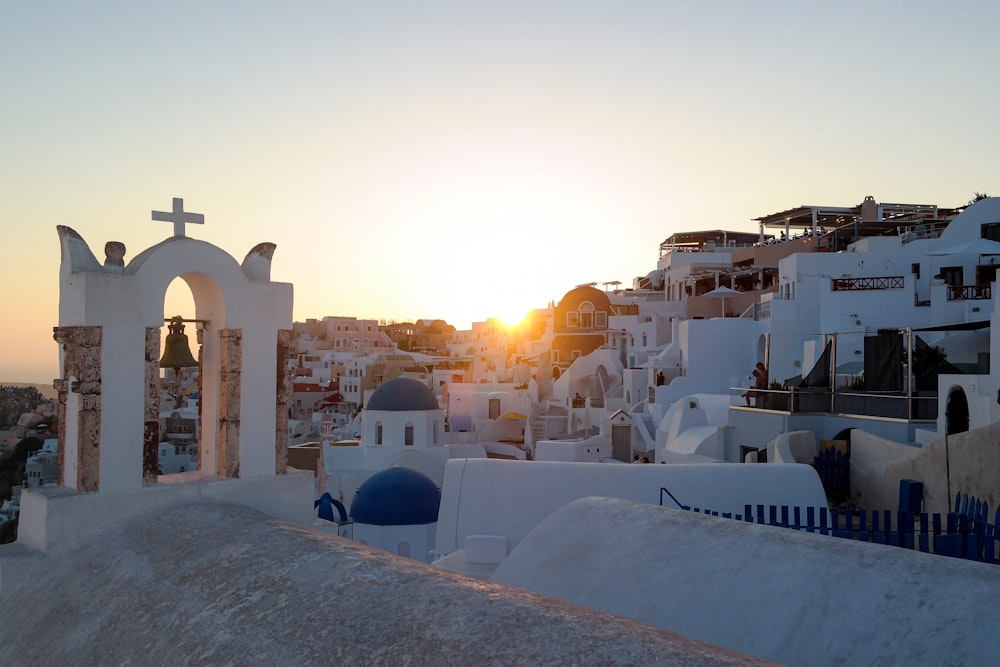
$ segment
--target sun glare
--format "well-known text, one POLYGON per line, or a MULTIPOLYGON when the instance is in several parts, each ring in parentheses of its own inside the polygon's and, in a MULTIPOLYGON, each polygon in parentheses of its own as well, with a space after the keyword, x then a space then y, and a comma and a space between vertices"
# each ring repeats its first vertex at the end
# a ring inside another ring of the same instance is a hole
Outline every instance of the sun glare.
POLYGON ((515 330, 521 327, 525 322, 527 317, 527 313, 523 311, 507 311, 509 312, 497 315, 500 320, 509 331, 515 330))

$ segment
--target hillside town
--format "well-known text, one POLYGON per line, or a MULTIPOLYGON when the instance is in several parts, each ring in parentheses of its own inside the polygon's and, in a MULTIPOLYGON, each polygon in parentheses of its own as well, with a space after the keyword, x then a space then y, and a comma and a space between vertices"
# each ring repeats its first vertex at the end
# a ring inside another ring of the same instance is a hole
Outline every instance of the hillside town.
MULTIPOLYGON (((218 292, 194 293, 199 312, 161 318, 156 304, 126 332, 117 320, 98 330, 99 317, 62 321, 54 332, 64 361, 56 402, 24 390, 4 389, 11 407, 4 454, 26 456, 1 510, 6 524, 16 521, 25 497, 47 502, 17 545, 52 553, 86 538, 87 526, 64 527, 53 513, 68 489, 82 503, 125 497, 143 508, 185 492, 241 503, 275 517, 306 523, 313 530, 484 581, 512 585, 627 617, 770 660, 802 664, 806 647, 759 645, 753 635, 722 624, 699 630, 670 620, 684 602, 662 602, 663 615, 645 613, 651 592, 624 594, 621 586, 578 586, 587 573, 554 575, 569 563, 559 544, 584 544, 610 561, 624 549, 669 548, 638 545, 620 521, 624 511, 655 533, 663 518, 648 506, 703 512, 750 522, 751 508, 794 510, 796 528, 815 513, 863 543, 852 548, 909 552, 867 542, 866 518, 886 511, 957 516, 956 496, 976 505, 982 546, 975 554, 949 554, 993 564, 995 523, 986 511, 1000 502, 1000 459, 991 453, 1000 426, 1000 371, 990 363, 1000 352, 1000 317, 994 287, 1000 254, 1000 198, 978 196, 963 206, 885 203, 868 196, 854 205, 800 206, 757 216, 757 233, 720 229, 674 232, 649 251, 657 260, 627 287, 618 282, 578 284, 513 327, 491 317, 462 331, 439 318, 395 323, 335 314, 290 323, 291 286, 270 281, 271 245, 256 245, 239 266, 220 250, 186 237, 183 229, 126 265, 119 255, 100 263, 77 232, 60 227, 65 262, 85 278, 122 281, 115 298, 128 301, 127 281, 138 281, 134 298, 145 298, 145 285, 198 269, 221 286, 218 292), (251 315, 215 307, 218 296, 257 308, 251 315), (614 526, 621 539, 593 545, 597 527, 614 526), (148 322, 170 323, 167 336, 148 322), (226 312, 222 323, 204 314, 226 312)), ((787 547, 838 569, 845 562, 833 552, 806 541, 787 547)), ((90 292, 80 279, 63 287, 100 315, 103 283, 90 292)), ((944 538, 920 555, 948 572, 944 538)), ((848 642, 834 642, 845 662, 858 657, 848 642)), ((904 534, 902 519, 887 519, 885 529, 904 534)), ((100 530, 101 513, 82 509, 100 530)), ((675 527, 701 535, 702 523, 675 527)))

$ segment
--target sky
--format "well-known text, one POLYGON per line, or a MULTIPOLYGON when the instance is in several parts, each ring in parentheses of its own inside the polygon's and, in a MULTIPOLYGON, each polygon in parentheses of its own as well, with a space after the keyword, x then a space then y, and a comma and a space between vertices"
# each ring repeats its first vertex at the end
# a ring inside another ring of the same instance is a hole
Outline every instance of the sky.
MULTIPOLYGON (((172 224, 150 220, 150 210, 169 210, 174 196, 207 221, 187 231, 240 259, 259 241, 277 243, 271 279, 295 285, 295 320, 335 315, 402 321, 438 317, 461 328, 493 316, 511 320, 560 298, 578 283, 632 280, 655 269, 659 244, 674 232, 704 229, 757 230, 753 218, 800 205, 853 206, 870 194, 880 201, 962 206, 977 192, 1000 193, 1000 88, 996 83, 1000 5, 990 2, 882 2, 626 1, 436 2, 235 1, 93 2, 5 2, 0 11, 0 224, 3 235, 0 381, 50 382, 60 374, 52 327, 58 325, 59 224, 71 226, 101 258, 106 240, 123 241, 129 258, 172 235, 172 224)), ((167 292, 167 310, 182 309, 192 302, 180 280, 167 292)))

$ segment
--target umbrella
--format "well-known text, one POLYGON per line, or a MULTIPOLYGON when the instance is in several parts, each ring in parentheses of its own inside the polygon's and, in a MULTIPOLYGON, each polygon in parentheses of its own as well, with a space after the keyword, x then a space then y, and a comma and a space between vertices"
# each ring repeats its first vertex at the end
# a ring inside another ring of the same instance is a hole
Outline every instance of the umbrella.
POLYGON ((722 301, 722 316, 725 317, 725 299, 741 295, 741 292, 732 289, 724 286, 720 286, 702 295, 722 301))

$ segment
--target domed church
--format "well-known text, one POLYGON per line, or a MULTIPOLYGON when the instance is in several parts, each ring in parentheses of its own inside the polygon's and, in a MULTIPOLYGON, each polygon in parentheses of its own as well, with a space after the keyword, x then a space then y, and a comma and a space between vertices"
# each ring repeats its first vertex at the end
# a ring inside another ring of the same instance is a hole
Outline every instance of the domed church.
POLYGON ((362 414, 362 445, 397 449, 405 447, 430 447, 443 445, 444 414, 430 388, 418 380, 405 377, 400 377, 388 381, 379 386, 371 396, 362 414))
POLYGON ((445 463, 450 458, 486 458, 486 451, 478 444, 445 444, 444 413, 430 388, 422 382, 409 377, 400 377, 385 382, 370 395, 362 414, 361 438, 358 446, 338 446, 324 441, 320 462, 325 473, 325 487, 317 489, 317 495, 328 492, 349 508, 354 527, 354 539, 396 553, 427 561, 427 551, 432 546, 445 463), (429 510, 413 515, 411 506, 426 509, 433 505, 433 516, 428 522, 429 510), (423 498, 418 504, 413 498, 423 498))
POLYGON ((434 547, 441 494, 437 485, 426 476, 412 469, 403 467, 391 467, 369 477, 358 490, 351 505, 350 514, 354 522, 354 540, 394 553, 426 562, 431 562, 430 551, 434 547))

